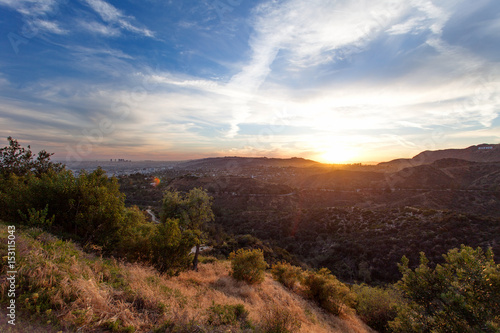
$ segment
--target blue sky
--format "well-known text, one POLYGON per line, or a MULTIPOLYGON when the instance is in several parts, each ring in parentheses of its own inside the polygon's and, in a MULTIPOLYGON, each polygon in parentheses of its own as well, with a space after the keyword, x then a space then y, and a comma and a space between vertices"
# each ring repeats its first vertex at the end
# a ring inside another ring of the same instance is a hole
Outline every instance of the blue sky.
POLYGON ((300 156, 322 161, 339 162, 379 161, 412 156, 423 150, 466 147, 477 143, 500 143, 500 2, 494 0, 460 1, 440 0, 382 1, 289 0, 258 1, 228 0, 172 1, 148 0, 0 0, 0 133, 2 137, 12 136, 35 150, 42 149, 56 153, 55 158, 63 161, 116 158, 172 160, 231 155, 281 157, 300 156))

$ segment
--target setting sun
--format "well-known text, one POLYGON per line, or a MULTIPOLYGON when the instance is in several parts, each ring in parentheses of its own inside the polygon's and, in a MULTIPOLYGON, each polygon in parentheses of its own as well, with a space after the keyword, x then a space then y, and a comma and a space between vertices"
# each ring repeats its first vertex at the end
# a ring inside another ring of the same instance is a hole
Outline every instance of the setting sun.
POLYGON ((338 164, 351 162, 352 158, 356 157, 357 153, 353 148, 347 147, 339 147, 333 146, 326 149, 324 153, 319 156, 322 162, 333 164, 338 164))

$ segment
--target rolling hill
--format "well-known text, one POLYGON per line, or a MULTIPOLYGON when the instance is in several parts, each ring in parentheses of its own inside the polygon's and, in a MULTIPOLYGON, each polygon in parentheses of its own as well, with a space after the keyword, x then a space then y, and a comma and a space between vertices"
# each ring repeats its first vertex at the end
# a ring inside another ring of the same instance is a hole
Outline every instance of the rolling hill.
POLYGON ((479 144, 481 145, 476 145, 463 149, 449 149, 430 151, 424 151, 416 155, 410 159, 397 159, 387 162, 378 163, 378 166, 388 171, 400 170, 404 168, 417 166, 425 164, 429 164, 442 159, 458 159, 475 162, 500 162, 500 144, 479 144))
POLYGON ((184 162, 177 165, 177 168, 180 168, 188 170, 205 169, 210 169, 227 170, 233 172, 237 171, 242 168, 251 167, 301 167, 301 168, 321 165, 321 163, 315 161, 302 158, 291 158, 287 159, 260 157, 235 157, 221 157, 200 159, 184 162))

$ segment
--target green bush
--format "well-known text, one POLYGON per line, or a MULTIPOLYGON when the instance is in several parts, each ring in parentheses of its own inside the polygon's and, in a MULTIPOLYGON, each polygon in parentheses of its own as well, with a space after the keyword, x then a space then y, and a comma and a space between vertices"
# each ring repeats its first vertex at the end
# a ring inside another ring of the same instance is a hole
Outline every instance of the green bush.
POLYGON ((296 283, 301 281, 303 273, 303 271, 300 267, 294 266, 288 263, 284 262, 279 262, 279 263, 272 265, 271 273, 272 273, 274 279, 284 285, 289 289, 293 289, 296 283))
POLYGON ((327 268, 323 268, 314 272, 310 272, 306 278, 304 283, 307 288, 307 294, 322 307, 329 312, 336 315, 339 315, 345 307, 349 307, 354 304, 355 296, 346 285, 339 281, 337 279, 327 268))
POLYGON ((300 330, 301 324, 299 320, 286 308, 270 307, 266 312, 260 325, 261 331, 265 333, 292 333, 296 332, 300 330))
POLYGON ((230 305, 213 304, 207 311, 208 316, 207 321, 208 324, 213 326, 232 325, 238 325, 241 327, 246 327, 250 326, 248 319, 248 312, 242 304, 230 305))
POLYGON ((353 285, 353 292, 355 293, 356 297, 355 309, 360 317, 366 324, 380 332, 389 332, 389 327, 388 323, 396 318, 397 310, 397 306, 400 302, 400 295, 395 289, 386 289, 379 287, 373 287, 363 284, 362 285, 353 285))
POLYGON ((390 325, 393 330, 400 332, 500 332, 500 318, 498 310, 500 306, 500 266, 494 263, 492 250, 485 252, 480 248, 475 249, 462 245, 461 249, 450 250, 444 257, 445 263, 430 269, 425 253, 421 253, 420 264, 414 271, 408 267, 409 261, 405 256, 399 266, 403 276, 397 285, 403 294, 405 302, 399 307, 397 317, 390 325))
POLYGON ((22 218, 23 222, 27 225, 31 227, 39 227, 43 228, 44 227, 49 228, 52 224, 55 218, 55 214, 51 218, 47 218, 48 210, 48 206, 47 204, 43 210, 37 210, 34 208, 29 208, 27 215, 19 211, 19 214, 22 218))
POLYGON ((268 266, 264 259, 263 251, 259 249, 248 250, 240 249, 236 253, 234 252, 230 253, 231 267, 232 269, 230 273, 236 280, 244 281, 250 284, 255 284, 263 282, 265 275, 265 270, 268 266))

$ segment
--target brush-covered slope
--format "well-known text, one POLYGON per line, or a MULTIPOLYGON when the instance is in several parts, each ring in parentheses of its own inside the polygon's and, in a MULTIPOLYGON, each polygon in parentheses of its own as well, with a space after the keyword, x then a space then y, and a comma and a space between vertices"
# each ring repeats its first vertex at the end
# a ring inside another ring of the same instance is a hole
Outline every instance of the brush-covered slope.
MULTIPOLYGON (((210 263, 201 264, 198 272, 190 271, 173 278, 166 278, 150 267, 133 264, 126 264, 85 253, 72 242, 63 241, 45 232, 35 229, 24 231, 16 230, 17 272, 16 303, 20 326, 11 326, 0 320, 0 332, 24 332, 28 324, 32 332, 68 331, 91 332, 266 332, 266 324, 281 313, 296 322, 295 332, 371 332, 354 314, 347 313, 340 318, 326 313, 314 304, 277 283, 268 275, 262 285, 252 286, 234 280, 229 274, 229 262, 212 259, 210 263), (222 323, 227 317, 221 316, 227 309, 246 309, 249 313, 222 323)), ((8 301, 8 283, 3 277, 0 281, 0 295, 3 305, 8 301)), ((7 226, 0 224, 1 253, 6 253, 7 226)), ((6 272, 6 265, 2 265, 2 277, 6 272)))
POLYGON ((212 169, 225 170, 235 172, 243 168, 254 167, 309 167, 321 165, 321 163, 315 161, 302 158, 290 158, 286 159, 261 157, 239 157, 235 156, 233 157, 221 157, 200 159, 179 163, 176 167, 188 170, 203 169, 212 169))

